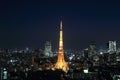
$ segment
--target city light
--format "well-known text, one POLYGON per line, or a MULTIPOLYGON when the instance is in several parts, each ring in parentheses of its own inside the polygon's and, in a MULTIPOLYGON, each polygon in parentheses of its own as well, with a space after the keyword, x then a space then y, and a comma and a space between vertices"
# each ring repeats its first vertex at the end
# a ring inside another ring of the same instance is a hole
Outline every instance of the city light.
POLYGON ((88 72, 89 74, 88 69, 85 69, 83 70, 85 74, 86 73, 87 74, 88 72))

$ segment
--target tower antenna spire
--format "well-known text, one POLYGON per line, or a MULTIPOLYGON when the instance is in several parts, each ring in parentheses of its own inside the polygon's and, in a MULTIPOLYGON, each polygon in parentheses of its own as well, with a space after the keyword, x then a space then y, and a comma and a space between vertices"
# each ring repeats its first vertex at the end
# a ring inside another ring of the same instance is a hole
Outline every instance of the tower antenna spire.
POLYGON ((62 30, 62 20, 60 20, 60 30, 62 30))

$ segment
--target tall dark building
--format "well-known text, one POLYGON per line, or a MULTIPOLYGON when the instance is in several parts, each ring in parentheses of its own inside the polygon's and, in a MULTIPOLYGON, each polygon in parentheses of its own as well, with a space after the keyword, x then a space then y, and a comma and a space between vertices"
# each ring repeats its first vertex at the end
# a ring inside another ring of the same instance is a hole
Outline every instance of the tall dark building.
POLYGON ((85 50, 84 48, 83 55, 86 59, 87 58, 89 57, 89 51, 87 47, 85 50))

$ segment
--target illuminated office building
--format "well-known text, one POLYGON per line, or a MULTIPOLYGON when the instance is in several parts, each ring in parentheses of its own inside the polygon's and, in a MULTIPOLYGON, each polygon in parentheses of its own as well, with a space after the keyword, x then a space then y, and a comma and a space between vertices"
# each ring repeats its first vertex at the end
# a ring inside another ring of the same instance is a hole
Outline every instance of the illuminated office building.
POLYGON ((108 52, 111 54, 116 52, 116 41, 109 41, 109 48, 108 52))
POLYGON ((47 41, 45 44, 44 56, 45 55, 47 57, 52 57, 53 56, 52 47, 51 43, 47 41))
POLYGON ((92 56, 96 55, 96 45, 94 41, 91 41, 89 45, 89 57, 94 57, 92 56))

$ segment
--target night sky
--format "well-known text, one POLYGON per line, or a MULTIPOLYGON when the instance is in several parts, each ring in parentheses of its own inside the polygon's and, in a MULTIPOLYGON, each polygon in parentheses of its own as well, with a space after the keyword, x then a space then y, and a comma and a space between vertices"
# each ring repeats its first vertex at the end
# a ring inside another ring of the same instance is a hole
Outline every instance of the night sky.
POLYGON ((120 4, 119 0, 108 0, 110 1, 104 0, 76 0, 58 0, 54 1, 50 0, 32 0, 34 1, 28 0, 30 1, 22 0, 0 0, 0 47, 3 48, 23 48, 27 47, 36 48, 40 48, 44 47, 44 43, 47 41, 51 41, 54 49, 58 48, 59 28, 59 23, 61 18, 63 22, 64 40, 64 48, 67 49, 83 49, 87 47, 88 47, 88 43, 91 41, 96 41, 97 45, 99 46, 103 46, 110 40, 115 40, 119 42, 120 40, 120 4))

